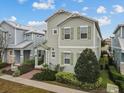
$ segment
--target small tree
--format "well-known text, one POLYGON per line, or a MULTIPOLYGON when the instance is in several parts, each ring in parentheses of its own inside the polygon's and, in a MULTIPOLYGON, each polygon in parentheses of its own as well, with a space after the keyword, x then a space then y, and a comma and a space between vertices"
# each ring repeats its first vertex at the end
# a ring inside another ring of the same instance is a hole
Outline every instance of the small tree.
POLYGON ((79 80, 83 82, 92 83, 96 82, 99 76, 100 72, 100 67, 95 54, 91 49, 85 49, 80 55, 80 57, 79 57, 75 66, 75 69, 74 69, 76 76, 79 80))

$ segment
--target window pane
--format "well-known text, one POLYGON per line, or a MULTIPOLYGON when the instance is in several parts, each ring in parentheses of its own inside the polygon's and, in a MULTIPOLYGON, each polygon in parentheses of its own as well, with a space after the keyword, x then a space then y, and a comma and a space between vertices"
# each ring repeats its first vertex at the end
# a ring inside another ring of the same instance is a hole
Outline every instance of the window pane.
POLYGON ((52 52, 52 57, 55 57, 55 52, 52 52))
POLYGON ((57 30, 54 30, 54 34, 57 34, 57 30))
POLYGON ((65 27, 64 32, 65 39, 70 39, 70 28, 66 28, 65 27))
POLYGON ((83 39, 87 38, 87 33, 81 33, 81 39, 83 39))
POLYGON ((70 34, 65 34, 65 39, 70 39, 70 34))
POLYGON ((65 59, 65 64, 70 64, 70 59, 65 59))

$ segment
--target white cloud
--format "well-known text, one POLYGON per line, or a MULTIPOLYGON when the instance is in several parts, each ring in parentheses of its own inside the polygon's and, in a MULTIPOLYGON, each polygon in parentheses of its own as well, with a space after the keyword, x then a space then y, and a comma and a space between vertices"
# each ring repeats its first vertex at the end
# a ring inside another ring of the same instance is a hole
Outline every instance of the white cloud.
POLYGON ((87 14, 83 12, 84 13, 80 13, 85 16, 86 14, 87 16, 87 14))
POLYGON ((39 1, 40 2, 34 2, 32 5, 33 8, 36 9, 54 9, 55 8, 54 1, 55 0, 48 0, 47 2, 43 2, 39 1))
POLYGON ((75 13, 80 14, 80 12, 78 11, 72 11, 72 13, 75 13))
POLYGON ((102 13, 106 13, 106 8, 103 6, 99 6, 97 9, 97 13, 102 14, 102 13))
POLYGON ((47 29, 47 25, 45 21, 29 21, 28 24, 29 27, 32 27, 40 31, 45 30, 47 29))
POLYGON ((111 19, 109 17, 105 16, 101 17, 96 19, 99 21, 99 22, 101 26, 107 25, 111 24, 111 19))
POLYGON ((79 3, 81 3, 85 0, 72 0, 79 3))
POLYGON ((124 7, 120 5, 114 5, 113 7, 114 9, 112 10, 116 13, 123 13, 124 11, 124 7))
POLYGON ((47 23, 43 21, 30 21, 29 20, 28 25, 32 26, 41 25, 45 25, 47 23))
POLYGON ((86 7, 85 7, 81 10, 86 11, 90 8, 86 7))
POLYGON ((28 0, 18 0, 19 3, 22 4, 28 0))
POLYGON ((12 21, 16 21, 18 19, 14 16, 12 16, 7 20, 12 21))

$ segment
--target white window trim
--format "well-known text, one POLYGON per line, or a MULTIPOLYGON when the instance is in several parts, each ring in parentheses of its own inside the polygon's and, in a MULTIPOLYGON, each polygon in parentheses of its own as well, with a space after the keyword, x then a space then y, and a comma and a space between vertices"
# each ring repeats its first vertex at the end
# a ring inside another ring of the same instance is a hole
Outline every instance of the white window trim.
MULTIPOLYGON (((64 64, 62 65, 66 66, 70 66, 71 64, 71 61, 70 63, 70 64, 65 64, 65 58, 63 56, 64 64)), ((69 51, 63 51, 64 55, 66 53, 70 53, 71 54, 73 52, 69 51)), ((71 58, 69 59, 71 60, 71 58)))
POLYGON ((55 59, 56 56, 55 49, 53 51, 51 47, 51 58, 54 59, 55 59), (54 52, 55 53, 55 57, 53 57, 52 53, 54 52))
POLYGON ((71 40, 71 27, 64 27, 64 40, 71 40), (70 29, 70 39, 65 39, 65 29, 70 29))
MULTIPOLYGON (((81 29, 80 32, 80 40, 88 40, 88 31, 86 31, 87 35, 87 38, 81 38, 81 29)), ((86 25, 82 26, 80 26, 80 29, 84 27, 88 27, 87 28, 89 27, 86 25)))
POLYGON ((55 35, 56 35, 58 34, 58 30, 59 29, 52 29, 52 34, 55 35), (54 30, 56 30, 57 32, 56 34, 54 32, 54 30))

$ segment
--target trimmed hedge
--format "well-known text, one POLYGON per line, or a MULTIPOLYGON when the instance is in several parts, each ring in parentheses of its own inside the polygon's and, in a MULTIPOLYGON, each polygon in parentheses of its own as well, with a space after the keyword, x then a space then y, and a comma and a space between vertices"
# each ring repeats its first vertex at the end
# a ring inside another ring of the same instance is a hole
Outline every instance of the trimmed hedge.
POLYGON ((48 69, 46 69, 44 70, 40 73, 35 74, 32 78, 32 79, 40 81, 46 81, 44 80, 51 81, 57 80, 56 79, 55 74, 58 72, 50 70, 48 69))
POLYGON ((102 83, 102 78, 98 78, 97 82, 95 83, 83 83, 77 79, 75 75, 73 73, 63 72, 58 72, 56 75, 56 81, 58 81, 58 82, 70 85, 76 86, 77 88, 77 86, 81 88, 82 89, 94 89, 100 87, 102 83))
POLYGON ((9 64, 7 63, 0 63, 0 69, 4 68, 5 67, 9 66, 9 64))
POLYGON ((78 80, 74 74, 67 72, 58 72, 56 75, 56 81, 59 81, 57 82, 68 84, 80 86, 81 84, 80 80, 79 82, 78 80))
POLYGON ((18 67, 19 71, 20 71, 20 75, 24 74, 33 70, 34 68, 34 66, 33 65, 23 64, 23 65, 18 67))

